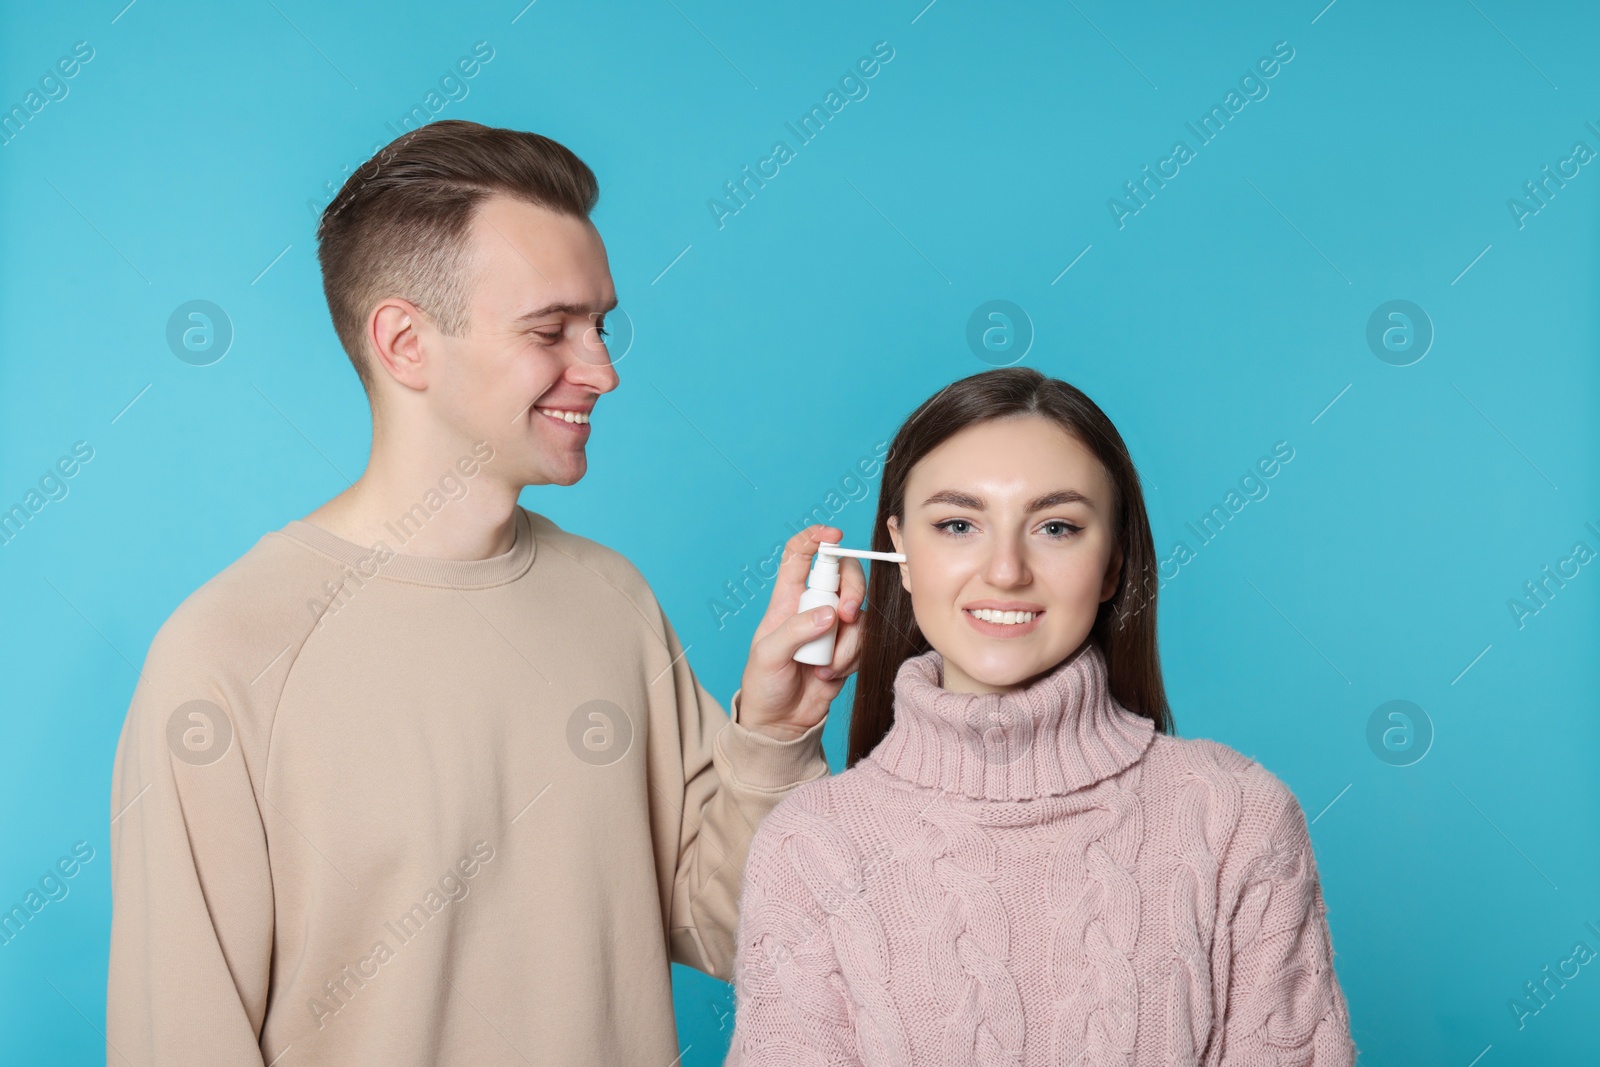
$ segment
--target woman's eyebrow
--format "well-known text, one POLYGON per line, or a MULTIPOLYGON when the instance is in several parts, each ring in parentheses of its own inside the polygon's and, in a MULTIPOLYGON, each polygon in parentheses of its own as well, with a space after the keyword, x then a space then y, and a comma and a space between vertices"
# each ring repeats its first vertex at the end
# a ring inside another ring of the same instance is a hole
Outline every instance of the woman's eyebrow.
MULTIPOLYGON (((1030 513, 1062 505, 1081 502, 1093 508, 1093 500, 1076 489, 1062 489, 1045 494, 1029 502, 1025 510, 1030 513)), ((923 506, 942 504, 974 510, 985 510, 986 504, 982 498, 964 491, 946 489, 937 491, 923 502, 923 506)))

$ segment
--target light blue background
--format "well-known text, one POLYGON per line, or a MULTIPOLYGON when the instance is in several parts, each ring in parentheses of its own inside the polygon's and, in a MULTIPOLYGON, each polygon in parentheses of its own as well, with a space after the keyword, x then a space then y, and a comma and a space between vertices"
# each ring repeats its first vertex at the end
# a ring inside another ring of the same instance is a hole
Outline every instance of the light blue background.
MULTIPOLYGON (((1180 733, 1219 739, 1260 760, 1292 787, 1308 814, 1357 1042, 1369 1064, 1549 1064, 1593 1054, 1600 964, 1589 964, 1520 1029, 1508 1002, 1581 941, 1600 952, 1596 699, 1600 566, 1588 564, 1520 629, 1506 603, 1581 540, 1600 551, 1595 448, 1598 164, 1589 164, 1519 229, 1506 202, 1581 140, 1600 150, 1599 18, 1586 5, 1489 0, 1190 5, 873 2, 758 5, 697 0, 363 5, 260 0, 233 5, 117 1, 7 6, 0 16, 0 103, 9 109, 80 39, 96 55, 0 154, 0 508, 12 505, 79 439, 96 455, 1 553, 0 904, 8 907, 80 839, 97 857, 0 955, 0 1059, 81 1064, 100 1060, 109 915, 109 778, 116 739, 149 639, 184 596, 271 531, 340 490, 363 469, 369 426, 360 389, 331 331, 315 259, 314 209, 477 40, 496 56, 439 115, 544 132, 573 148, 601 178, 598 223, 637 339, 596 414, 589 475, 573 489, 529 489, 523 503, 628 555, 653 583, 708 687, 725 701, 736 685, 761 603, 718 626, 710 604, 930 393, 985 366, 964 341, 968 315, 991 298, 1021 305, 1036 336, 1023 362, 1078 384, 1114 418, 1139 462, 1161 555, 1280 440, 1295 458, 1160 594, 1163 666, 1180 733), (719 231, 706 202, 769 147, 879 40, 896 53, 855 101, 719 231), (1158 158, 1280 40, 1295 58, 1121 230, 1106 201, 1158 158), (163 337, 170 312, 192 298, 221 304, 237 332, 226 358, 202 368, 175 359, 163 337), (1378 359, 1364 340, 1369 314, 1391 298, 1419 303, 1437 332, 1426 358, 1401 368, 1378 359), (1369 715, 1392 698, 1419 704, 1436 732, 1427 756, 1405 768, 1380 762, 1366 740, 1369 715)), ((680 967, 675 978, 684 1065, 719 1064, 732 1022, 726 986, 680 967)), ((867 542, 874 501, 838 511, 850 544, 867 542)), ((842 698, 826 738, 837 767, 846 733, 842 698)))

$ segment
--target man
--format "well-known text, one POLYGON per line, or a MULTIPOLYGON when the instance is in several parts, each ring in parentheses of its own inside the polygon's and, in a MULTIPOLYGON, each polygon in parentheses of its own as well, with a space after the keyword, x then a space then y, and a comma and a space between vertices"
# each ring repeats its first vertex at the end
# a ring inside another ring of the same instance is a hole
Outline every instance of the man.
POLYGON ((321 218, 319 254, 332 321, 371 399, 374 442, 361 480, 308 516, 268 535, 184 602, 155 637, 119 743, 113 784, 113 915, 107 1023, 108 1060, 144 1065, 552 1063, 665 1067, 679 1055, 671 1004, 669 959, 730 978, 741 872, 754 825, 796 784, 828 773, 819 738, 829 703, 855 666, 862 571, 850 569, 837 613, 842 630, 831 669, 793 664, 792 652, 833 623, 833 612, 795 613, 811 555, 841 531, 817 525, 791 539, 729 717, 693 676, 677 637, 641 574, 621 556, 516 505, 522 487, 581 479, 597 398, 619 384, 604 343, 604 314, 617 304, 603 243, 588 216, 599 194, 591 171, 565 147, 536 135, 444 120, 407 133, 354 173, 321 218))

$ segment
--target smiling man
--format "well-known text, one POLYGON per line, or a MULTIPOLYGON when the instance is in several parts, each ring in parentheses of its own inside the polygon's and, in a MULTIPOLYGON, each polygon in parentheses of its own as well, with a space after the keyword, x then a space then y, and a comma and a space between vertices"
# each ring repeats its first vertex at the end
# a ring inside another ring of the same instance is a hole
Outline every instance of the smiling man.
POLYGON ((524 486, 579 481, 600 398, 619 384, 604 342, 604 316, 617 302, 602 240, 588 217, 599 195, 592 171, 563 146, 537 135, 445 120, 406 134, 356 171, 322 216, 319 253, 332 321, 372 404, 373 443, 366 472, 335 499, 266 536, 175 610, 152 643, 118 746, 112 795, 113 913, 107 1016, 108 1061, 138 1064, 670 1064, 677 1056, 669 960, 729 978, 742 866, 755 825, 797 784, 827 774, 819 737, 829 704, 856 663, 862 571, 848 560, 835 659, 827 669, 794 664, 792 653, 832 623, 832 612, 795 613, 815 545, 842 532, 817 525, 791 539, 729 717, 693 675, 680 642, 642 575, 621 555, 517 505, 524 486))

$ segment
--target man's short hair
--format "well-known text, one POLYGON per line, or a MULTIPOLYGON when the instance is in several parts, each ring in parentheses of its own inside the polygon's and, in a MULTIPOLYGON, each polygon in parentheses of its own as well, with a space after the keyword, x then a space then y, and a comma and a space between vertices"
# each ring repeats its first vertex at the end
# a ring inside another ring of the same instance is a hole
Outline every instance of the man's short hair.
POLYGON ((472 275, 469 260, 469 226, 479 204, 495 193, 508 195, 559 213, 587 219, 599 198, 597 180, 588 166, 564 145, 535 133, 486 126, 464 120, 439 120, 403 134, 361 165, 322 212, 317 233, 324 290, 335 330, 370 398, 374 385, 364 337, 366 319, 378 301, 398 295, 420 307, 448 336, 461 336, 467 329, 472 275))

